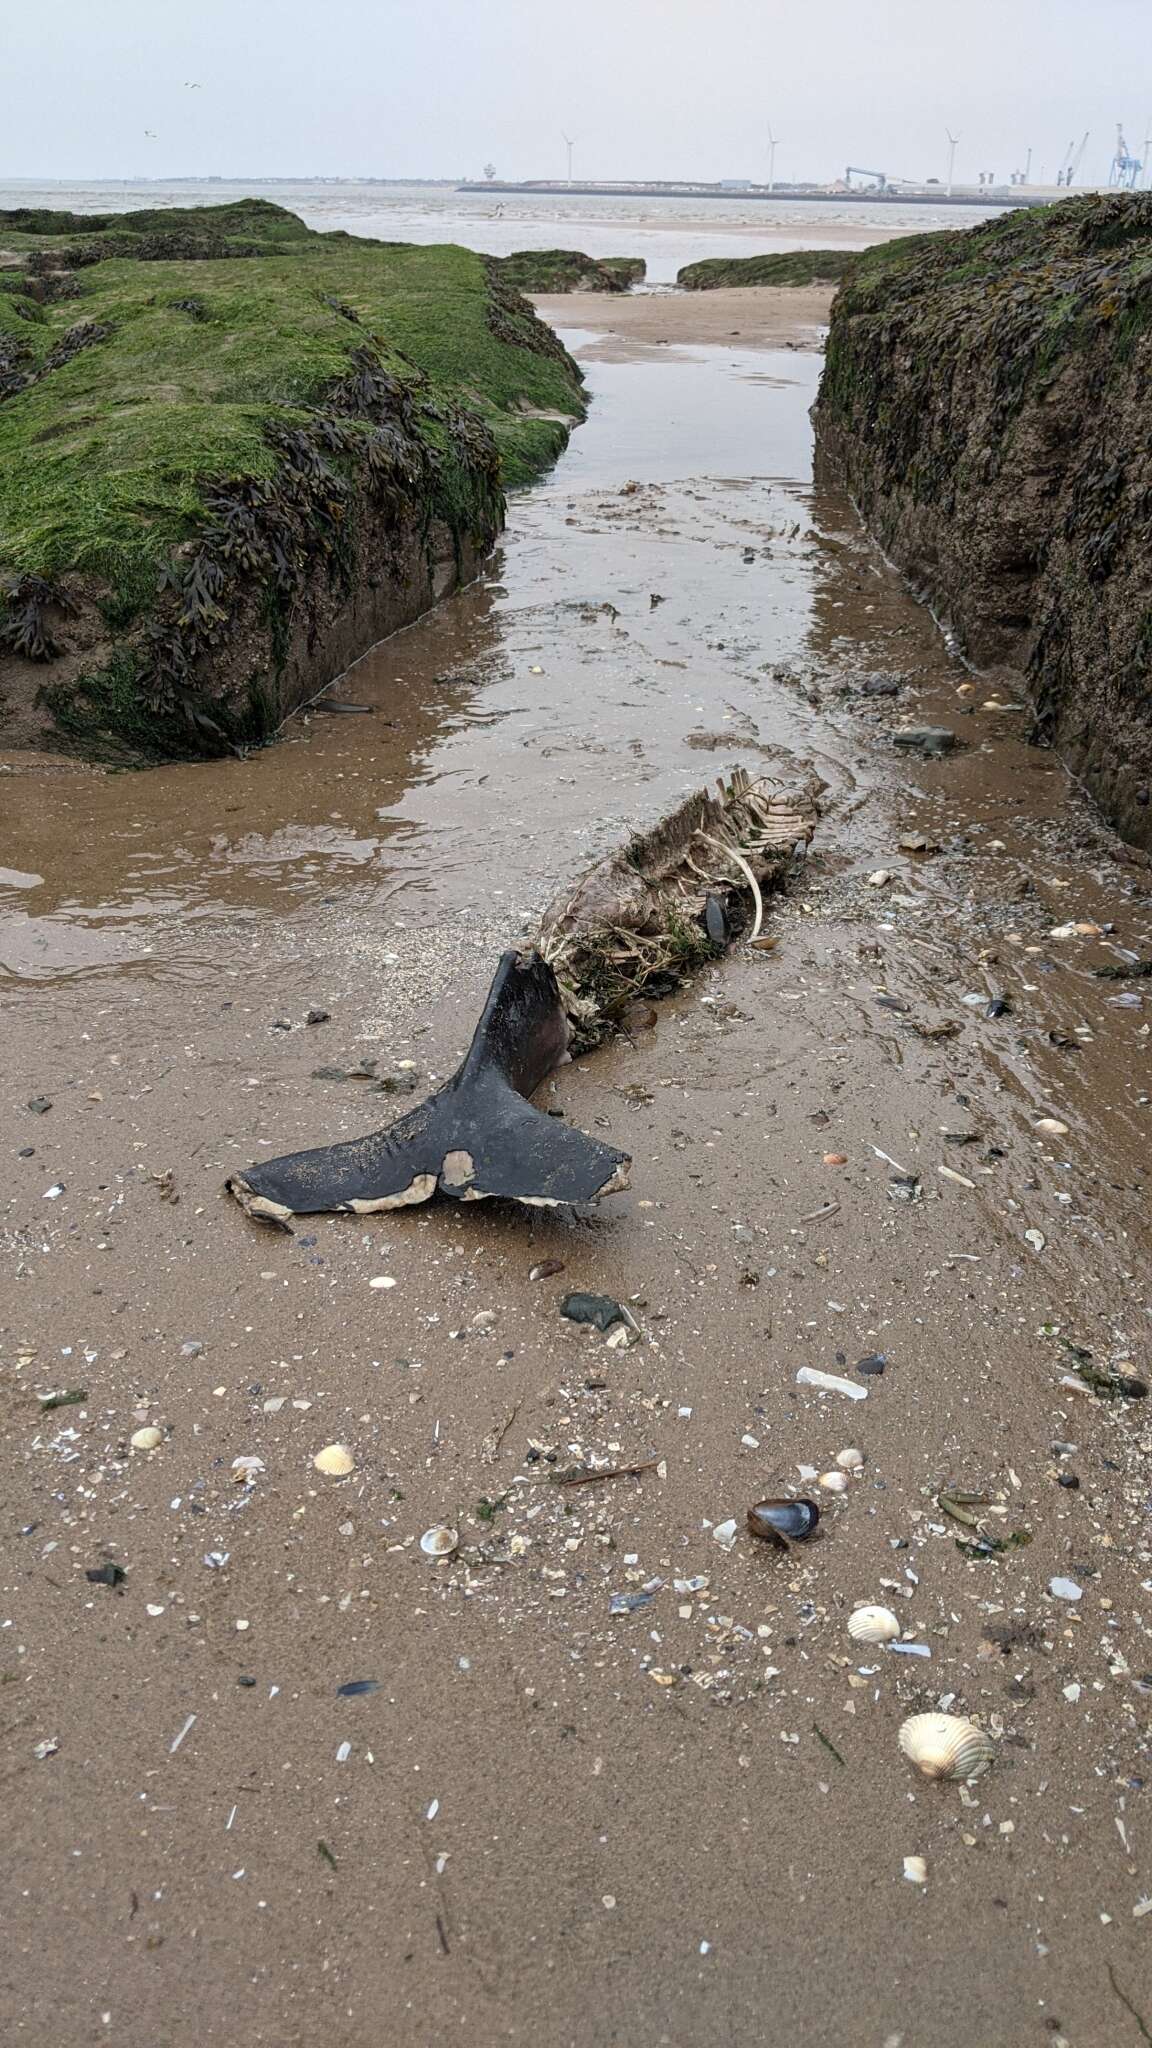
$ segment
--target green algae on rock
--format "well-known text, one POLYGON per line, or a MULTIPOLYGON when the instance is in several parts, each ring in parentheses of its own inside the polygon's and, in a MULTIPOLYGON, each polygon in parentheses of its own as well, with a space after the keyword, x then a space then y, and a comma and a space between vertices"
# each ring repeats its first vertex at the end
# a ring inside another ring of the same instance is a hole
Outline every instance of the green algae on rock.
POLYGON ((294 215, 267 202, 110 216, 0 213, 0 741, 142 757, 208 754, 260 740, 367 646, 412 619, 477 567, 502 527, 505 488, 527 483, 556 457, 584 409, 579 370, 527 302, 472 252, 311 233, 294 215))
POLYGON ((835 301, 823 380, 814 414, 821 457, 841 476, 886 551, 932 603, 977 667, 1003 666, 1023 675, 1035 706, 1034 738, 1055 746, 1125 833, 1152 845, 1152 482, 1147 397, 1152 369, 1152 193, 1113 193, 1004 214, 969 231, 916 236, 865 252, 835 301))
POLYGON ((857 251, 817 249, 760 254, 744 257, 723 257, 701 260, 679 269, 676 282, 682 289, 699 290, 752 286, 773 287, 798 287, 840 283, 851 274, 860 257, 857 251))
POLYGON ((579 292, 622 292, 643 281, 646 274, 645 259, 637 257, 592 258, 581 252, 557 249, 541 250, 529 249, 489 259, 491 270, 519 292, 543 295, 555 295, 579 292))

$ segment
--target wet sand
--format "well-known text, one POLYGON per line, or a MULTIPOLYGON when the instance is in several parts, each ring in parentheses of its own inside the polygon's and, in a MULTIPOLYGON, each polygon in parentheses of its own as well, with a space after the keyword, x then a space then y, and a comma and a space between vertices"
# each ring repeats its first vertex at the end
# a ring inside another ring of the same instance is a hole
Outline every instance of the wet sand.
POLYGON ((537 312, 552 326, 599 329, 599 338, 584 348, 585 361, 633 361, 654 350, 694 344, 720 345, 738 341, 742 349, 819 348, 834 294, 834 287, 763 288, 743 287, 700 292, 666 291, 621 295, 583 294, 533 297, 537 312))
POLYGON ((5 1469, 0 1664, 7 1819, 5 2009, 13 2042, 363 2048, 451 2039, 651 2048, 708 2041, 952 2048, 1138 2044, 1150 2015, 1147 1792, 1152 1668, 1147 1404, 1098 1400, 1063 1383, 1081 1345, 1100 1367, 1147 1375, 1147 985, 1095 973, 1152 947, 1148 869, 1131 861, 994 687, 967 674, 806 461, 813 356, 689 336, 640 360, 605 361, 585 303, 569 301, 597 404, 552 480, 514 505, 505 552, 486 579, 363 660, 336 688, 372 715, 298 719, 279 748, 248 761, 123 775, 6 777, 0 953, 4 1047, 0 1454, 5 1469), (225 1173, 249 1158, 367 1130, 408 1105, 316 1068, 415 1059, 424 1088, 462 1051, 499 946, 530 932, 550 892, 625 831, 732 764, 825 778, 825 817, 804 870, 768 910, 774 953, 732 956, 660 1007, 656 1026, 558 1074, 546 1101, 635 1155, 632 1193, 570 1218, 444 1204, 387 1218, 304 1220, 293 1237, 261 1232, 219 1193, 225 1173), (896 1747, 903 1716, 946 1703, 992 1730, 998 1761, 972 1790, 916 1780, 896 1747), (743 1534, 750 1501, 802 1489, 822 1500, 817 1537, 780 1557, 743 1534), (558 1316, 568 1287, 627 1300, 642 1340, 621 1351, 558 1316), (930 1659, 862 1649, 845 1632, 858 1601, 887 1603, 930 1659), (908 761, 891 742, 904 724, 947 724, 965 745, 943 761, 908 761), (653 1458, 645 1474, 566 1490, 558 1472, 653 1458), (867 1462, 841 1497, 814 1484, 848 1445, 867 1462), (459 1555, 432 1566, 417 1539, 437 1522, 459 1529, 459 1555), (865 1400, 796 1385, 803 1363, 851 1378, 865 1400), (352 1446, 353 1476, 324 1481, 310 1461, 330 1441, 352 1446), (947 1488, 979 1495, 976 1531, 939 1506, 947 1488), (1011 1546, 978 1556, 959 1548, 982 1532, 1011 1546), (145 1424, 165 1433, 151 1453, 127 1448, 145 1424), (878 674, 898 679, 895 697, 858 694, 878 674), (40 1397, 65 1388, 85 1399, 42 1413, 40 1397), (1115 929, 1054 939, 1078 919, 1115 929))

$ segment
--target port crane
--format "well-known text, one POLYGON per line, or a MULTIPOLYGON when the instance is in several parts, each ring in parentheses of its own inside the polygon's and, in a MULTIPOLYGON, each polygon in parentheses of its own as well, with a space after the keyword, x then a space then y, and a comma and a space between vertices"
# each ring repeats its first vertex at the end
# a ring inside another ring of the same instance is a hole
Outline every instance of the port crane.
POLYGON ((847 184, 850 188, 854 176, 871 179, 876 182, 877 187, 881 192, 887 189, 889 181, 887 176, 884 172, 853 166, 847 166, 845 176, 847 184))
POLYGON ((1077 149, 1074 139, 1070 141, 1061 166, 1058 170, 1056 180, 1057 187, 1071 188, 1079 171, 1080 166, 1089 138, 1089 131, 1085 131, 1084 135, 1077 149))
POLYGON ((1134 189, 1143 166, 1142 160, 1130 153, 1121 124, 1117 123, 1116 151, 1109 170, 1109 185, 1127 189, 1134 189))

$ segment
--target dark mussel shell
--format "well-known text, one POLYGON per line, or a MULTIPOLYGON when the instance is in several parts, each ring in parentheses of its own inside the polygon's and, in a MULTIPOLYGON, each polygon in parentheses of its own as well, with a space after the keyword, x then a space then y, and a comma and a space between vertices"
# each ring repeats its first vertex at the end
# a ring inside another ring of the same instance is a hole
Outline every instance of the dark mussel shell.
POLYGON ((705 900, 704 916, 705 930, 710 941, 719 948, 726 945, 729 934, 728 923, 723 903, 717 894, 709 893, 705 900))
POLYGON ((794 1500, 766 1500, 756 1503, 747 1510, 746 1523, 751 1534, 780 1548, 787 1548, 787 1540, 802 1541, 811 1536, 816 1529, 820 1516, 817 1504, 806 1497, 794 1500))

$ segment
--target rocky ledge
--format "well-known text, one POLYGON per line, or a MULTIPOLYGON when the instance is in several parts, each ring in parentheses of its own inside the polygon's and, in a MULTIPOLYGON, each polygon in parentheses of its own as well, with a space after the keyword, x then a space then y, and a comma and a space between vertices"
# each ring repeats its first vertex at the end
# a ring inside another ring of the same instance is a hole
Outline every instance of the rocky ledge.
POLYGON ((912 237, 866 253, 838 293, 815 417, 820 455, 846 483, 878 541, 939 613, 975 666, 1017 671, 1035 709, 1034 736, 1054 746, 1131 840, 1152 846, 1152 438, 1149 433, 1152 364, 1152 194, 1089 196, 999 217, 973 230, 912 237))
POLYGON ((310 231, 292 213, 255 199, 232 206, 100 216, 23 212, 0 213, 0 746, 58 747, 104 759, 208 755, 258 742, 375 641, 411 620, 477 567, 502 528, 506 486, 528 482, 555 458, 584 409, 580 371, 529 305, 477 255, 458 247, 420 248, 310 231))

